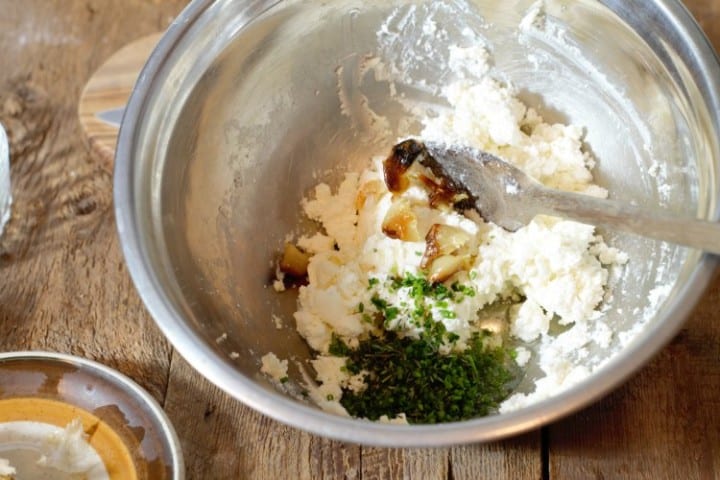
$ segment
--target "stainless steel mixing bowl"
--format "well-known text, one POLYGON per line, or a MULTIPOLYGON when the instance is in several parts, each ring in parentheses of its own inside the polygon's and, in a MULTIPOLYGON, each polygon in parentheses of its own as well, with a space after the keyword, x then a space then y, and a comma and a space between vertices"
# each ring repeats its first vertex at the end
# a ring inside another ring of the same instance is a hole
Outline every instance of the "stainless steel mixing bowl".
MULTIPOLYGON (((719 101, 720 68, 711 47, 680 1, 548 0, 539 15, 527 17, 532 1, 457 0, 449 2, 381 0, 283 1, 194 0, 174 22, 147 63, 127 108, 116 154, 115 205, 119 234, 132 277, 154 319, 180 353, 203 375, 239 400, 287 424, 335 438, 378 445, 435 445, 495 439, 535 428, 590 403, 617 386, 672 338, 701 294, 716 263, 699 252, 613 232, 603 232, 610 243, 629 253, 628 267, 613 274, 604 308, 609 323, 617 331, 610 351, 592 351, 590 358, 605 365, 576 387, 522 410, 458 423, 423 426, 384 425, 326 414, 309 404, 275 390, 259 373, 260 357, 271 350, 284 358, 307 359, 311 352, 292 327, 295 298, 291 291, 279 294, 270 287, 271 266, 287 234, 298 229, 300 200, 320 178, 333 182, 344 170, 360 168, 372 154, 385 151, 399 136, 418 131, 414 119, 443 107, 436 88, 450 80, 446 63, 449 45, 485 41, 492 55, 496 76, 515 85, 522 99, 550 119, 585 126, 587 147, 597 158, 596 178, 615 198, 717 221, 719 101), (379 118, 387 119, 388 133, 376 128, 379 118), (277 330, 272 315, 282 318, 285 328, 277 330), (411 102, 420 107, 407 112, 411 102)), ((528 391, 539 372, 532 364, 521 389, 528 391)), ((293 365, 290 386, 302 380, 293 365)))

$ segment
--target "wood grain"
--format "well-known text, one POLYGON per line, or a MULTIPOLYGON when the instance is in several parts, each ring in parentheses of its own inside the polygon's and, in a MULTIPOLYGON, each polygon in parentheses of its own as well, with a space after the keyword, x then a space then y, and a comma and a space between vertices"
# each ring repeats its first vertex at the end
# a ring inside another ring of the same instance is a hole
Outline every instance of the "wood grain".
POLYGON ((112 171, 115 149, 120 126, 111 125, 100 119, 99 114, 107 111, 125 107, 142 68, 161 37, 161 33, 154 33, 138 39, 123 47, 109 58, 93 74, 83 90, 79 103, 78 112, 80 121, 85 133, 88 143, 102 164, 108 171, 112 171))
MULTIPOLYGON (((544 436, 538 431, 497 443, 434 449, 398 449, 368 448, 324 439, 278 423, 247 408, 205 380, 173 351, 144 309, 125 268, 117 239, 112 211, 112 178, 97 154, 85 142, 76 109, 80 95, 91 74, 121 47, 143 36, 164 29, 186 2, 179 0, 0 0, 0 113, 0 120, 10 132, 14 214, 0 243, 0 350, 42 349, 71 353, 95 359, 122 371, 143 385, 164 405, 181 438, 189 479, 470 479, 699 478, 720 478, 720 295, 720 281, 716 281, 679 337, 636 377, 606 399, 576 415, 550 426, 544 436), (544 466, 543 437, 549 460, 544 466)), ((720 0, 687 2, 717 46, 720 42, 720 0)))
POLYGON ((169 345, 146 313, 130 281, 119 248, 112 210, 112 178, 90 154, 82 137, 77 114, 79 94, 92 72, 113 52, 136 37, 164 29, 185 2, 122 1, 0 0, 0 120, 7 128, 11 144, 11 172, 14 201, 12 217, 0 242, 0 351, 39 349, 82 355, 114 367, 134 378, 159 400, 164 400, 171 353, 169 345))

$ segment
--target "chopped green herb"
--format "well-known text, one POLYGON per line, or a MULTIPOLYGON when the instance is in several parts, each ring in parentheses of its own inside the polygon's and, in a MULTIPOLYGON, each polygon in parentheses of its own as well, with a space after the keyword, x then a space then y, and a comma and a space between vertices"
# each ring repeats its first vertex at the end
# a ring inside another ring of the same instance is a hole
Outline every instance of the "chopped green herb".
MULTIPOLYGON (((393 417, 404 412, 411 423, 434 423, 460 420, 488 414, 510 393, 510 386, 514 379, 514 351, 490 346, 486 339, 488 334, 478 332, 469 339, 465 350, 446 353, 448 345, 456 345, 461 336, 454 332, 448 332, 445 324, 432 315, 447 319, 457 318, 451 306, 477 294, 473 287, 456 282, 449 286, 441 283, 431 284, 425 277, 407 274, 401 277, 396 275, 382 281, 384 288, 394 292, 402 291, 401 298, 408 298, 395 304, 381 296, 381 288, 374 291, 369 304, 360 302, 357 309, 365 322, 373 323, 385 332, 361 341, 357 348, 350 349, 338 335, 333 335, 329 349, 331 355, 345 358, 344 371, 351 375, 366 371, 365 380, 367 387, 361 393, 344 389, 340 402, 351 415, 375 420, 384 414, 393 417), (388 328, 399 319, 423 330, 419 338, 403 337, 388 328)), ((368 291, 381 284, 381 280, 370 277, 368 291)))
POLYGON ((469 297, 475 297, 476 293, 475 289, 471 286, 459 284, 460 283, 456 282, 451 285, 451 289, 455 292, 460 293, 469 297))
POLYGON ((346 357, 350 354, 352 350, 342 341, 340 337, 333 333, 331 339, 329 347, 329 353, 334 356, 342 357, 346 357))
MULTIPOLYGON (((386 332, 384 337, 365 340, 354 350, 338 345, 342 341, 334 337, 331 351, 343 351, 348 358, 346 366, 350 373, 356 374, 364 370, 370 373, 366 377, 367 388, 360 394, 345 388, 340 402, 351 415, 376 420, 382 415, 395 416, 404 412, 411 423, 433 423, 455 421, 489 414, 509 393, 509 384, 514 378, 508 366, 510 360, 506 351, 499 348, 487 348, 480 335, 473 336, 469 344, 469 348, 463 352, 444 355, 439 353, 437 337, 424 335, 417 339, 399 336, 394 332, 386 332)), ((447 336, 457 341, 457 335, 447 336)))
POLYGON ((384 310, 387 306, 387 302, 375 294, 371 299, 371 303, 380 311, 384 310))
POLYGON ((448 310, 444 309, 440 311, 440 312, 443 318, 448 319, 452 319, 457 318, 457 316, 455 312, 448 310))
POLYGON ((328 394, 326 397, 327 401, 332 401, 334 400, 334 396, 332 394, 328 394))
POLYGON ((389 301, 383 298, 376 292, 370 300, 377 314, 383 318, 378 318, 378 325, 384 324, 387 329, 396 318, 402 318, 404 322, 423 328, 438 320, 433 318, 433 310, 444 319, 457 318, 450 306, 451 302, 456 304, 462 302, 466 296, 475 296, 475 291, 473 287, 455 282, 449 287, 441 283, 433 284, 423 277, 408 273, 404 277, 394 276, 385 281, 384 286, 392 292, 397 292, 404 288, 404 296, 410 297, 410 302, 402 300, 396 305, 391 306, 389 301))
POLYGON ((284 376, 279 379, 280 383, 285 383, 290 379, 286 376, 284 376))
POLYGON ((399 309, 396 307, 388 307, 384 309, 385 322, 390 322, 393 320, 397 317, 399 313, 399 309))

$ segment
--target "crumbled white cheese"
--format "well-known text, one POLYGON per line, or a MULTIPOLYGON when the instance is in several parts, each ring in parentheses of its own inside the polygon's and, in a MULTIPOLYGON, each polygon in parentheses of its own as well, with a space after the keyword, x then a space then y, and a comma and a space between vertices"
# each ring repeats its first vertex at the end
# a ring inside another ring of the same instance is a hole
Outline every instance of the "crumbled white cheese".
POLYGON ((607 244, 600 242, 593 245, 590 250, 593 255, 597 256, 598 260, 604 265, 625 265, 629 260, 628 255, 624 252, 621 251, 616 248, 610 247, 607 244))
POLYGON ((261 372, 264 373, 277 382, 281 382, 287 377, 288 361, 286 360, 280 360, 274 353, 270 352, 265 355, 261 358, 262 365, 261 368, 261 372))
POLYGON ((594 161, 588 153, 582 150, 583 129, 573 125, 547 124, 535 110, 528 108, 514 97, 514 89, 486 76, 479 83, 463 80, 452 84, 444 89, 444 93, 453 108, 442 112, 435 118, 428 119, 421 135, 424 139, 469 146, 497 155, 522 169, 527 174, 549 187, 603 197, 608 194, 605 190, 593 184, 590 170, 594 165, 594 161))
POLYGON ((527 364, 531 357, 531 351, 526 348, 521 346, 515 349, 516 357, 515 355, 515 360, 518 366, 523 367, 527 364))
POLYGON ((311 237, 305 236, 300 237, 297 242, 298 246, 307 252, 313 254, 330 251, 334 249, 335 241, 330 237, 322 234, 318 232, 311 237))
POLYGON ((283 328, 284 326, 282 319, 280 317, 276 315, 272 315, 272 319, 275 326, 275 328, 279 330, 283 328))
POLYGON ((329 237, 333 238, 341 249, 353 248, 355 244, 354 228, 357 218, 355 211, 355 204, 358 178, 357 174, 349 173, 340 185, 337 195, 332 195, 330 187, 322 182, 315 189, 314 199, 304 201, 304 211, 308 217, 323 224, 329 237))
POLYGON ((317 390, 318 394, 328 401, 339 400, 342 395, 342 388, 347 388, 356 393, 363 391, 367 386, 364 381, 365 375, 365 371, 351 376, 344 368, 346 361, 345 357, 327 356, 322 355, 311 361, 311 363, 316 373, 316 380, 321 383, 317 390))
POLYGON ((278 268, 276 268, 275 277, 273 284, 273 289, 279 293, 285 291, 286 289, 284 282, 285 274, 278 268))
POLYGON ((317 392, 324 398, 329 401, 340 398, 342 394, 341 388, 341 384, 347 380, 348 374, 342 368, 347 360, 343 357, 327 356, 320 356, 311 362, 316 373, 316 378, 321 384, 317 392))
POLYGON ((465 77, 466 73, 475 78, 480 78, 486 75, 489 70, 489 56, 488 52, 484 46, 476 45, 468 47, 460 47, 456 45, 451 45, 449 49, 449 60, 448 64, 451 70, 458 73, 461 77, 465 77))
MULTIPOLYGON (((608 272, 588 249, 597 239, 591 226, 549 217, 537 217, 530 224, 514 233, 507 232, 497 227, 493 228, 480 252, 475 268, 477 274, 473 284, 479 292, 495 296, 508 292, 507 286, 515 287, 549 314, 559 316, 562 324, 581 322, 592 315, 595 308, 602 300, 608 272)), ((516 330, 517 336, 528 341, 534 337, 531 332, 525 333, 521 330, 516 330)), ((538 316, 538 322, 547 323, 547 319, 538 316)), ((548 329, 544 325, 539 327, 543 334, 548 329)))
MULTIPOLYGON (((514 233, 483 221, 474 211, 463 214, 430 208, 426 191, 412 187, 401 195, 415 214, 421 239, 434 223, 460 228, 470 236, 474 260, 468 271, 459 273, 453 278, 473 287, 476 294, 444 306, 431 299, 424 300, 434 319, 459 336, 459 346, 480 328, 476 312, 498 301, 509 300, 522 303, 510 309, 507 328, 511 336, 523 342, 533 343, 533 353, 523 346, 516 347, 516 362, 522 367, 533 357, 545 375, 536 381, 534 392, 514 394, 502 404, 501 411, 511 411, 555 394, 579 382, 589 374, 591 369, 580 361, 588 356, 591 343, 607 349, 614 335, 598 309, 605 298, 609 266, 626 264, 628 255, 606 245, 592 226, 541 215, 514 233), (553 324, 563 326, 561 334, 551 334, 553 324)), ((388 278, 419 275, 425 241, 411 242, 388 238, 382 231, 382 222, 394 198, 384 185, 381 158, 360 174, 348 173, 335 193, 329 185, 319 184, 303 203, 304 215, 319 222, 323 231, 312 237, 302 237, 298 243, 312 255, 308 267, 308 284, 300 288, 295 318, 298 331, 320 356, 312 362, 320 385, 310 390, 312 399, 323 408, 344 412, 338 401, 344 388, 363 389, 363 375, 352 378, 341 369, 345 359, 326 355, 333 335, 341 337, 348 345, 356 345, 376 327, 363 319, 363 307, 376 295, 399 308, 389 327, 406 335, 418 335, 424 327, 413 323, 411 312, 414 305, 407 288, 390 288, 388 278)), ((451 65, 457 71, 465 59, 474 59, 463 67, 480 80, 461 79, 442 90, 451 107, 424 121, 422 139, 469 146, 498 155, 547 186, 600 197, 607 197, 607 192, 592 182, 593 157, 582 149, 583 129, 574 125, 546 124, 540 115, 517 100, 514 89, 489 77, 488 56, 483 48, 451 48, 451 65)))
POLYGON ((521 305, 516 310, 511 326, 511 331, 512 335, 526 342, 532 342, 538 338, 543 334, 547 334, 553 315, 547 312, 537 303, 533 299, 528 299, 521 305))
POLYGON ((453 144, 467 144, 469 139, 473 139, 473 147, 490 151, 491 146, 495 151, 500 147, 518 144, 523 135, 520 128, 527 109, 521 102, 514 98, 510 88, 502 86, 494 79, 486 77, 479 83, 474 83, 468 80, 452 84, 444 89, 443 93, 454 108, 450 111, 445 111, 435 118, 428 119, 421 135, 423 139, 442 141, 453 144))

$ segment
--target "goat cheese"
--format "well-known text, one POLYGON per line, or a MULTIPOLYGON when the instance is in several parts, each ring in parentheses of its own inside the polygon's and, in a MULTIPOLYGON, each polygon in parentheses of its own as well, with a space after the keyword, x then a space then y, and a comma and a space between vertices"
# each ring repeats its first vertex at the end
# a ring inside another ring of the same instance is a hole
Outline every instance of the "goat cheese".
POLYGON ((12 478, 12 476, 16 474, 16 469, 12 467, 7 459, 0 458, 0 478, 12 478))
MULTIPOLYGON (((608 279, 608 266, 627 263, 627 254, 607 246, 592 226, 541 215, 514 233, 484 221, 476 212, 459 213, 430 207, 427 192, 414 187, 394 196, 385 185, 381 158, 376 158, 365 172, 347 174, 336 192, 322 182, 302 204, 305 215, 321 224, 322 231, 312 237, 302 237, 298 243, 311 255, 308 266, 308 284, 300 288, 295 318, 298 332, 320 356, 313 363, 319 383, 316 402, 336 412, 343 407, 338 402, 344 388, 362 389, 362 377, 351 379, 341 370, 345 359, 326 355, 334 334, 351 347, 370 335, 375 327, 363 314, 364 307, 379 298, 396 308, 387 327, 406 336, 418 336, 426 326, 412 322, 413 301, 407 288, 390 288, 392 278, 423 275, 420 266, 426 242, 392 239, 383 232, 382 224, 394 201, 405 201, 414 216, 419 237, 424 239, 431 226, 439 224, 454 227, 468 235, 472 261, 468 267, 453 274, 450 280, 471 286, 473 293, 454 303, 427 298, 423 307, 432 312, 432 319, 457 337, 459 346, 484 326, 479 321, 478 312, 500 301, 514 304, 495 333, 506 331, 513 340, 527 345, 516 348, 516 361, 521 367, 534 357, 543 373, 531 393, 515 393, 500 406, 500 412, 517 409, 555 394, 579 382, 591 372, 581 361, 591 343, 607 348, 613 335, 598 309, 604 297, 608 279), (554 323, 563 328, 560 334, 550 333, 554 323)), ((608 192, 593 183, 594 158, 582 148, 583 130, 578 126, 545 123, 541 115, 518 100, 511 86, 504 85, 487 75, 487 55, 478 55, 472 71, 486 75, 479 81, 461 80, 446 87, 443 92, 451 107, 424 121, 422 139, 469 146, 500 156, 548 187, 602 197, 608 192)), ((456 48, 453 55, 458 58, 465 52, 456 48)))
POLYGON ((261 368, 261 372, 264 373, 277 382, 282 382, 287 377, 288 361, 286 360, 281 360, 273 353, 268 353, 261 358, 262 365, 261 368))

